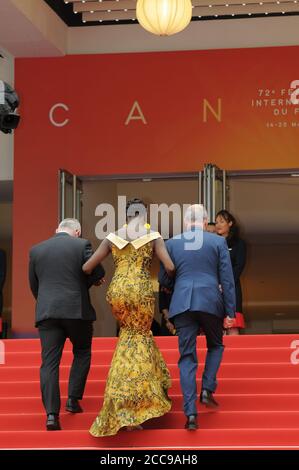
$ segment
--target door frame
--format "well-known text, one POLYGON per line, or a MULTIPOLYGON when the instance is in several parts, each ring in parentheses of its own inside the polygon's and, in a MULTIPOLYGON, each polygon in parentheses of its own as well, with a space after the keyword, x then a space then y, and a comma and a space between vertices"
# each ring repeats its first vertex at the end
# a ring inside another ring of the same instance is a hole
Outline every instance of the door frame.
POLYGON ((299 168, 293 168, 289 169, 275 169, 245 170, 227 170, 226 174, 228 178, 242 178, 253 177, 257 178, 258 177, 262 178, 285 177, 299 177, 299 168))

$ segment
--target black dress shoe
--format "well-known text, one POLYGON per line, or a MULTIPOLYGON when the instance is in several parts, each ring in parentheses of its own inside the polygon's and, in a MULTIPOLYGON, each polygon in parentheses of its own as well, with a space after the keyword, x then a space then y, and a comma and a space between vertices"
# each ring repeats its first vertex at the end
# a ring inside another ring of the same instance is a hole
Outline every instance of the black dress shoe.
POLYGON ((61 428, 59 420, 59 415, 55 414, 48 414, 47 417, 46 427, 48 431, 62 430, 61 429, 61 428))
POLYGON ((219 405, 216 401, 213 396, 213 393, 208 390, 203 389, 200 395, 200 402, 206 406, 208 408, 217 408, 219 405))
POLYGON ((82 413, 83 411, 83 410, 80 405, 78 401, 78 399, 74 398, 68 398, 67 402, 66 403, 66 411, 68 411, 72 413, 82 413))
POLYGON ((196 430, 198 427, 197 420, 197 416, 195 415, 191 415, 187 417, 187 420, 185 425, 185 429, 190 430, 196 430))

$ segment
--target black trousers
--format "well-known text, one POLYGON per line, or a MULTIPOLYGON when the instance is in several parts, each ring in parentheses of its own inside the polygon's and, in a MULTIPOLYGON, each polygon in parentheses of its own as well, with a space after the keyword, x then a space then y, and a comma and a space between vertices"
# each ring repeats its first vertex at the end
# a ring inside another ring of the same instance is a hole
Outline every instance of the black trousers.
POLYGON ((70 372, 68 390, 68 396, 73 398, 82 399, 91 361, 91 349, 93 329, 93 322, 89 321, 72 319, 48 319, 39 323, 38 327, 41 344, 42 354, 42 364, 40 370, 40 383, 43 403, 47 414, 59 414, 60 408, 59 367, 66 338, 69 338, 73 346, 73 361, 70 372))

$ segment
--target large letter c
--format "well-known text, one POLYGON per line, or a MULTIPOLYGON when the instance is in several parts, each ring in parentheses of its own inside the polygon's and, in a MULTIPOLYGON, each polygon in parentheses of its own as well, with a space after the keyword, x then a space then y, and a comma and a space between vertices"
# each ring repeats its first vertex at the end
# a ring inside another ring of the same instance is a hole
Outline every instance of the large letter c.
POLYGON ((66 118, 64 121, 60 122, 55 121, 54 116, 53 116, 56 109, 58 108, 62 108, 66 111, 70 111, 69 110, 68 106, 62 103, 58 103, 54 105, 53 105, 49 112, 49 119, 52 125, 56 126, 57 127, 62 127, 66 125, 69 121, 69 118, 66 118))

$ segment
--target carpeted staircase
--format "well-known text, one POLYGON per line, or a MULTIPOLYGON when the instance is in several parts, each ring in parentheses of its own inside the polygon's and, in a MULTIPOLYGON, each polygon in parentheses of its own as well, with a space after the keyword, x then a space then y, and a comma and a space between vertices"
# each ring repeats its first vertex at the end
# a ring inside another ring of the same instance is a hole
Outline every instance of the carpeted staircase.
MULTIPOLYGON (((179 381, 177 337, 155 337, 168 365, 174 382, 170 392, 174 404, 170 413, 160 418, 146 422, 142 431, 127 432, 121 430, 116 437, 94 438, 89 435, 88 430, 102 403, 105 381, 116 342, 116 338, 95 338, 93 344, 93 358, 85 395, 82 404, 85 413, 75 415, 65 412, 63 405, 61 415, 62 431, 50 432, 45 431, 45 416, 40 397, 39 382, 40 348, 39 341, 34 339, 22 340, 5 340, 5 364, 0 365, 0 449, 23 448, 37 449, 80 448, 111 449, 284 449, 299 449, 299 365, 292 365, 290 358, 294 350, 290 347, 293 341, 299 339, 297 335, 244 335, 225 338, 226 349, 219 375, 219 386, 215 396, 220 404, 219 410, 214 411, 198 406, 200 430, 193 432, 184 430, 185 417, 182 412, 182 400, 179 381)), ((60 372, 62 404, 65 405, 69 367, 72 356, 69 342, 65 349, 60 372)), ((198 337, 199 377, 203 368, 205 352, 205 337, 198 337)))

